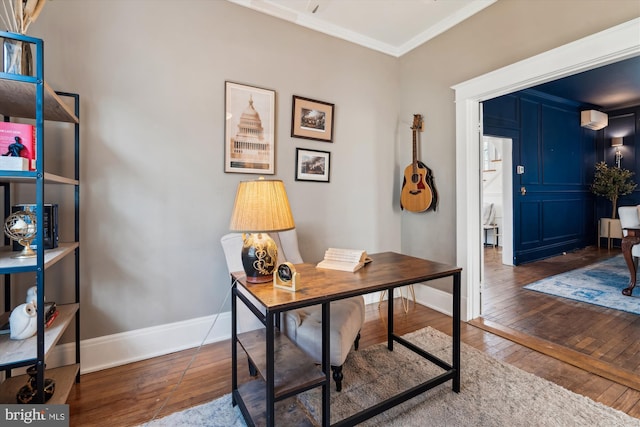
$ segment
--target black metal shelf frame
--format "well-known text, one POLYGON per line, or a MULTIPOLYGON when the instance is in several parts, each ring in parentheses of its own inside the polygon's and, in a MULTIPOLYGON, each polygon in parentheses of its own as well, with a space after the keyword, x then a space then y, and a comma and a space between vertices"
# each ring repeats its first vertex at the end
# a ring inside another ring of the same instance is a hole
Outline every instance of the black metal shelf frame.
MULTIPOLYGON (((32 182, 35 186, 36 224, 44 224, 45 183, 44 154, 45 89, 44 72, 44 40, 28 36, 0 31, 0 38, 4 40, 8 39, 29 44, 35 51, 34 76, 29 76, 0 72, 0 81, 12 81, 34 86, 35 106, 36 155, 35 171, 0 171, 0 183, 4 190, 4 219, 10 215, 11 201, 11 184, 18 182, 32 182)), ((35 238, 36 265, 0 268, 0 274, 4 275, 4 312, 11 311, 11 275, 22 272, 35 272, 38 297, 37 312, 36 357, 19 360, 0 366, 0 369, 5 371, 6 377, 11 378, 11 369, 35 364, 37 372, 36 381, 37 393, 35 402, 44 403, 45 360, 45 318, 44 307, 45 285, 45 262, 44 233, 38 232, 35 238)), ((80 201, 79 184, 80 167, 79 160, 80 141, 79 116, 79 94, 55 91, 56 96, 71 98, 76 119, 73 123, 74 127, 74 194, 74 238, 76 243, 80 241, 79 222, 79 205, 80 201)), ((80 297, 80 273, 79 269, 80 247, 77 243, 74 250, 75 262, 75 302, 79 307, 80 297)), ((76 364, 80 364, 80 314, 78 309, 75 314, 75 354, 76 364)), ((5 122, 10 121, 12 117, 22 118, 22 116, 12 116, 10 105, 7 111, 1 110, 5 122)), ((74 382, 80 382, 80 372, 78 368, 74 382)), ((5 236, 5 244, 9 243, 5 236)))

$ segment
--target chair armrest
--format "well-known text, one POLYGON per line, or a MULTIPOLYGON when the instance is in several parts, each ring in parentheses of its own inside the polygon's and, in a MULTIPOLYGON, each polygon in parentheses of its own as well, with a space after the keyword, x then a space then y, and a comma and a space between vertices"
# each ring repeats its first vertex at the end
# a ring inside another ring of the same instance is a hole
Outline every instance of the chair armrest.
POLYGON ((294 330, 298 328, 302 322, 302 318, 298 310, 290 310, 283 314, 285 325, 286 323, 285 330, 294 330))

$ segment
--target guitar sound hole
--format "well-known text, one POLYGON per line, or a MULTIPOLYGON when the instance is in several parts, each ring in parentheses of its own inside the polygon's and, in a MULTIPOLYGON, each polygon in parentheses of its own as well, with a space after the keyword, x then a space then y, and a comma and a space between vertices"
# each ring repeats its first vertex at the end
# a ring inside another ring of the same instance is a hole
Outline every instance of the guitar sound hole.
POLYGON ((420 175, 418 174, 412 174, 412 181, 414 184, 419 182, 420 180, 420 175))

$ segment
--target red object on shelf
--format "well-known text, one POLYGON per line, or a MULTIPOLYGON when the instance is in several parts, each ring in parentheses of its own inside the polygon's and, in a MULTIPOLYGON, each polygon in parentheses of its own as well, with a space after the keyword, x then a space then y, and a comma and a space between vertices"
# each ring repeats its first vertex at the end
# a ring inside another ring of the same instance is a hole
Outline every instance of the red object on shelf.
POLYGON ((53 322, 57 317, 59 313, 59 312, 56 308, 56 310, 51 316, 47 322, 45 324, 45 328, 48 328, 53 322))
POLYGON ((24 147, 19 152, 20 157, 26 158, 31 160, 29 163, 29 170, 35 170, 36 146, 35 126, 27 124, 8 122, 0 122, 0 155, 7 155, 10 151, 9 146, 15 143, 15 137, 20 137, 20 142, 24 147))

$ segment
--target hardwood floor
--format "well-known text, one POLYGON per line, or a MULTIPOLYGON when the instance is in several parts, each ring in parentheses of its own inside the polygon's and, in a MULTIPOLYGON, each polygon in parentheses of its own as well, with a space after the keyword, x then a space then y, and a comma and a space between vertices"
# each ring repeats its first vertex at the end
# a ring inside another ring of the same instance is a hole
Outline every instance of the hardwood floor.
MULTIPOLYGON (((620 249, 607 250, 590 247, 579 251, 515 268, 502 265, 499 261, 498 252, 491 249, 485 250, 485 288, 483 292, 483 307, 482 311, 484 320, 489 321, 507 328, 557 344, 619 370, 627 372, 628 376, 637 376, 640 372, 640 316, 633 314, 530 291, 522 289, 524 285, 545 277, 584 266, 599 260, 620 254, 620 249)), ((621 283, 621 289, 625 287, 627 283, 621 283)))
MULTIPOLYGON (((133 426, 219 397, 230 392, 230 343, 226 341, 202 347, 199 353, 194 349, 84 375, 71 392, 69 399, 72 426, 100 426, 104 425, 133 426), (185 368, 190 365, 181 383, 176 388, 185 368)), ((560 261, 549 260, 529 265, 522 269, 502 268, 498 265, 487 273, 495 279, 486 291, 487 315, 494 311, 495 318, 516 327, 532 330, 544 330, 545 326, 560 330, 543 332, 546 337, 560 336, 562 341, 571 341, 576 348, 598 348, 603 357, 618 352, 621 342, 626 342, 628 335, 635 336, 635 328, 629 320, 626 328, 618 329, 622 321, 614 314, 591 319, 572 304, 558 308, 555 302, 543 302, 536 308, 527 295, 518 295, 523 284, 568 267, 610 255, 599 251, 594 253, 588 251, 584 254, 573 254, 560 261), (596 334, 582 332, 583 339, 572 338, 565 329, 578 330, 577 321, 583 329, 600 331, 596 334), (603 335, 610 335, 609 345, 595 345, 590 335, 603 335), (538 310, 541 314, 542 320, 535 317, 538 310), (607 326, 599 325, 606 320, 607 326)), ((611 380, 599 376, 463 322, 461 326, 462 341, 496 358, 554 382, 568 389, 640 418, 640 392, 611 380)), ((421 305, 410 304, 408 313, 404 313, 400 300, 396 298, 395 329, 401 333, 407 333, 428 325, 451 335, 451 318, 421 305)), ((362 348, 386 341, 386 302, 379 307, 375 304, 368 305, 360 344, 362 348)), ((247 369, 240 369, 240 376, 247 376, 247 369)), ((625 360, 634 360, 627 352, 625 360)), ((348 382, 348 371, 344 379, 348 382)))

